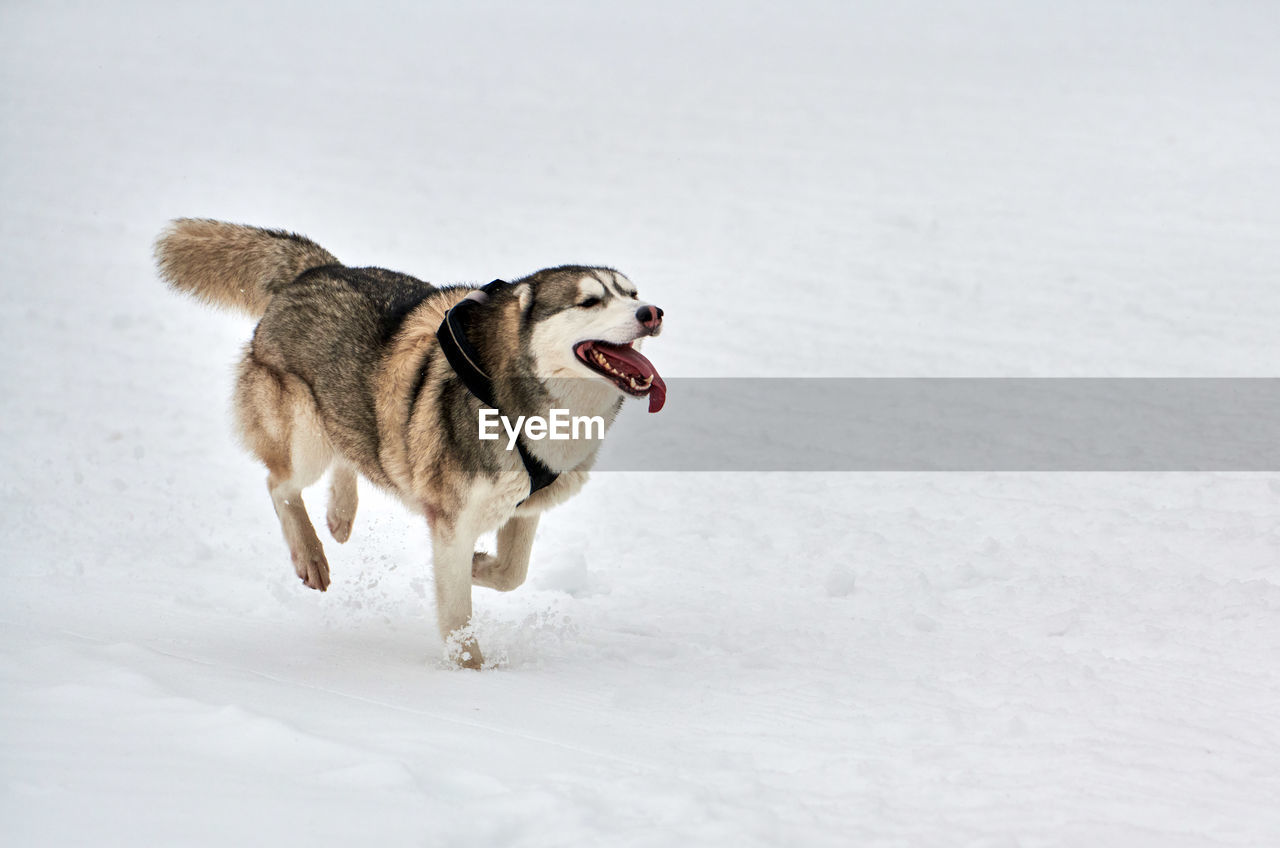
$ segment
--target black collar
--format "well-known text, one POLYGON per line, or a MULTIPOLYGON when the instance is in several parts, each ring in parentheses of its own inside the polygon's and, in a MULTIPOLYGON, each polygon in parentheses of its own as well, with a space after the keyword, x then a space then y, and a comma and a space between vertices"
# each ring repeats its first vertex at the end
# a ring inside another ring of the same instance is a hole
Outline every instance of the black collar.
MULTIPOLYGON (((496 280, 469 294, 447 312, 436 334, 440 346, 450 364, 468 390, 484 404, 500 411, 494 393, 492 380, 480 366, 480 358, 466 336, 460 318, 466 311, 482 307, 495 289, 508 284, 501 280, 496 280)), ((530 480, 530 495, 552 484, 559 476, 530 452, 518 436, 516 445, 530 480)))

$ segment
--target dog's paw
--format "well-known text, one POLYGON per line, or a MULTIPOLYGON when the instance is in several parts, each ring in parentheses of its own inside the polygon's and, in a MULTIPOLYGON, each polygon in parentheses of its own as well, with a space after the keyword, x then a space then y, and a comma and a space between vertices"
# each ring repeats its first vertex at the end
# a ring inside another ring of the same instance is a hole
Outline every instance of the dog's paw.
POLYGON ((524 582, 525 572, 516 573, 508 566, 503 566, 495 556, 482 552, 473 553, 472 573, 472 585, 507 592, 516 588, 524 582))
POLYGON ((472 647, 463 651, 456 661, 460 667, 478 671, 483 669, 484 665, 484 659, 478 648, 472 642, 472 647))
POLYGON ((304 584, 319 591, 326 591, 330 583, 330 577, 329 568, 326 557, 321 549, 317 548, 312 550, 291 551, 291 557, 297 574, 304 584))
POLYGON ((450 662, 460 667, 475 670, 481 670, 484 666, 484 658, 469 626, 453 633, 445 641, 445 655, 450 662))
POLYGON ((343 543, 347 542, 351 535, 353 524, 353 517, 342 517, 330 511, 327 516, 327 524, 333 538, 339 543, 343 543))
POLYGON ((498 563, 497 558, 491 554, 482 551, 473 553, 472 570, 473 583, 478 580, 486 580, 491 578, 492 574, 498 563))

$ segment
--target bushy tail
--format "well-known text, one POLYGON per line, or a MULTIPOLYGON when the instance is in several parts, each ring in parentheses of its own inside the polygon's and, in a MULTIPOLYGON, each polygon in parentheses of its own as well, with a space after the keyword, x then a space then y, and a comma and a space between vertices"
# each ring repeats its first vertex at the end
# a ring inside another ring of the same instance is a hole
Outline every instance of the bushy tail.
POLYGON ((274 292, 311 268, 340 263, 333 255, 305 237, 281 230, 270 230, 206 219, 184 219, 174 220, 156 239, 154 253, 160 274, 172 287, 211 304, 239 309, 260 318, 274 292))

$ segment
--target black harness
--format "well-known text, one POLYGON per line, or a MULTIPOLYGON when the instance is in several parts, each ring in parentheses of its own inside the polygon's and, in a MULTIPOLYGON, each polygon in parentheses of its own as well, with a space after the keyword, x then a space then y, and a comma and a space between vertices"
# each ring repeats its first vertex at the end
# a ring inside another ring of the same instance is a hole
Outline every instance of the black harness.
MULTIPOLYGON (((447 312, 435 335, 448 361, 465 386, 479 401, 501 413, 494 394, 492 380, 479 365, 480 358, 466 336, 460 318, 466 311, 483 307, 495 289, 509 284, 502 280, 496 280, 469 294, 447 312)), ((516 445, 530 480, 530 496, 553 483, 559 474, 548 467, 528 450, 523 441, 517 436, 516 445)))

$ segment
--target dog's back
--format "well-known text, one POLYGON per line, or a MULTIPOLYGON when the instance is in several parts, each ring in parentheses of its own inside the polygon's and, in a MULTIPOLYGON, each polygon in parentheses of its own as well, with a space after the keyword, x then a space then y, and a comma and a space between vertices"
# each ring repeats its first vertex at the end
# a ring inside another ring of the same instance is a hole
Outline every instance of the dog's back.
POLYGON ((291 374, 307 384, 330 442, 372 480, 384 486, 389 483, 380 463, 380 437, 376 412, 377 375, 388 348, 405 317, 437 288, 413 277, 384 269, 325 266, 301 273, 293 282, 278 287, 255 332, 251 348, 253 360, 275 372, 291 374))

